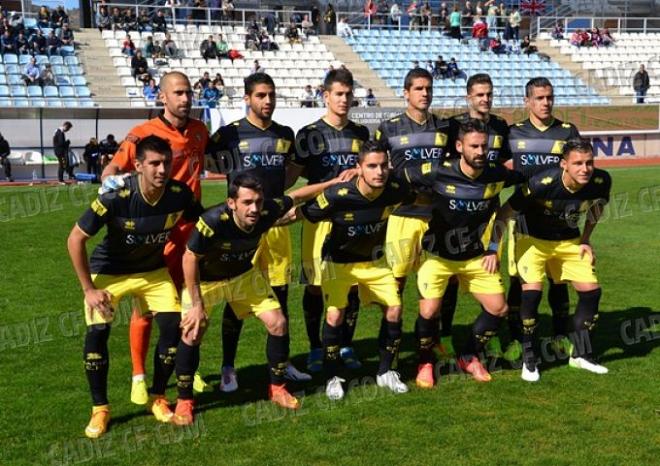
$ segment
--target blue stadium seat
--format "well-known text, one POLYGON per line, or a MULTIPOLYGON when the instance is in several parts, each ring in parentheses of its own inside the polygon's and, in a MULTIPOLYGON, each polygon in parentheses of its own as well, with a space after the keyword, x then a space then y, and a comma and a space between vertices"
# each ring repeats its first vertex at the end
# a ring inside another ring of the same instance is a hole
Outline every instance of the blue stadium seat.
POLYGON ((87 84, 86 78, 83 76, 73 76, 71 79, 72 84, 76 85, 77 86, 86 86, 87 84))
POLYGON ((18 64, 18 58, 16 54, 4 54, 4 63, 7 64, 18 64))
POLYGON ((0 85, 0 96, 1 96, 5 97, 10 95, 10 91, 8 86, 6 85, 0 85))
POLYGON ((74 99, 69 98, 67 99, 62 99, 64 106, 68 108, 77 108, 80 106, 78 100, 74 98, 74 99))
POLYGON ((46 107, 46 103, 45 99, 41 98, 34 98, 30 99, 30 105, 34 107, 46 107))
POLYGON ((36 18, 30 17, 24 17, 23 20, 24 27, 27 29, 36 29, 37 27, 37 22, 36 18))
POLYGON ((3 97, 0 97, 0 107, 10 107, 12 106, 12 102, 11 99, 3 97))
POLYGON ((48 98, 50 99, 45 99, 46 101, 46 106, 49 107, 63 107, 63 105, 62 101, 58 98, 48 98))
POLYGON ((17 85, 13 85, 11 86, 10 87, 10 93, 12 97, 23 97, 27 96, 27 91, 26 86, 22 85, 21 86, 17 85))
POLYGON ((75 95, 74 88, 70 86, 60 86, 59 89, 59 93, 61 97, 75 97, 75 95))
POLYGON ((79 65, 79 62, 77 57, 75 56, 64 56, 64 64, 70 66, 75 66, 79 65))
POLYGON ((18 55, 18 64, 21 65, 25 65, 29 63, 32 56, 30 55, 20 54, 22 55, 18 55))
POLYGON ((72 81, 70 77, 68 76, 64 76, 60 75, 56 77, 56 82, 58 86, 65 85, 71 85, 72 83, 72 81))
POLYGON ((31 86, 27 86, 27 93, 28 97, 34 97, 34 98, 43 96, 42 89, 40 86, 33 85, 31 86))
POLYGON ((76 86, 75 89, 75 93, 77 97, 83 97, 81 98, 87 97, 91 97, 91 93, 88 87, 86 86, 76 86))
POLYGON ((73 56, 75 55, 75 50, 73 46, 61 46, 60 49, 60 55, 64 56, 66 61, 66 58, 76 58, 76 65, 77 63, 77 57, 73 56))
POLYGON ((63 57, 55 55, 54 55, 50 57, 50 61, 51 65, 62 65, 64 64, 64 60, 63 57))
POLYGON ((94 107, 96 106, 93 101, 92 99, 84 98, 83 99, 79 99, 79 103, 81 107, 94 107))
POLYGON ((5 66, 5 70, 7 75, 14 74, 21 74, 21 72, 20 67, 16 64, 6 64, 5 66))
POLYGON ((53 63, 52 68, 53 73, 57 76, 63 75, 67 75, 69 74, 68 69, 67 67, 60 65, 54 65, 53 63))
POLYGON ((47 27, 44 27, 40 28, 43 34, 43 35, 47 37, 52 30, 52 28, 47 27))
POLYGON ((16 74, 11 74, 13 75, 8 75, 8 84, 11 85, 24 85, 24 82, 20 75, 16 74))
POLYGON ((44 86, 43 91, 44 98, 45 97, 59 97, 59 92, 57 87, 55 86, 44 86))
POLYGON ((68 74, 73 75, 83 75, 84 73, 81 66, 68 66, 69 72, 68 74))
POLYGON ((24 98, 16 98, 18 99, 14 99, 14 107, 20 107, 22 108, 31 106, 28 100, 24 98))
POLYGON ((41 66, 42 65, 50 63, 49 57, 46 55, 37 55, 36 58, 37 64, 41 66))
POLYGON ((6 85, 7 83, 7 79, 5 75, 4 74, 0 74, 0 85, 6 85))
POLYGON ((1 63, 0 64, 0 74, 4 74, 5 72, 5 65, 1 63))

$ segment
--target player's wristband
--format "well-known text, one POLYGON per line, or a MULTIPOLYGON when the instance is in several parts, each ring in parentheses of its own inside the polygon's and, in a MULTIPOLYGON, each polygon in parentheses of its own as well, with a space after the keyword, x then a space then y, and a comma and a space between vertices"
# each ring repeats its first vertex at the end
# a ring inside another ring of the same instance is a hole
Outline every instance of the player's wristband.
POLYGON ((499 247, 499 242, 491 241, 489 244, 487 251, 490 252, 498 253, 499 247))

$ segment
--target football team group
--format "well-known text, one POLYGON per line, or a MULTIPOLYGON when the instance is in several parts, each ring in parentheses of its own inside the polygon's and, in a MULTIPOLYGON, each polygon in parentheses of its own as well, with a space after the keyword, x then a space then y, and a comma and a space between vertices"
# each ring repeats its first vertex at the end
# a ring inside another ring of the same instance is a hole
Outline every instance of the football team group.
POLYGON ((254 74, 245 79, 246 117, 225 126, 210 136, 204 123, 190 117, 193 90, 186 75, 172 71, 161 79, 162 114, 132 129, 105 170, 99 195, 74 226, 68 239, 69 254, 83 290, 87 329, 84 345, 84 364, 93 402, 92 417, 84 432, 93 439, 105 434, 110 418, 107 388, 109 364, 108 341, 114 312, 123 296, 131 296, 133 309, 129 336, 133 369, 132 402, 148 406, 158 421, 184 425, 193 423, 194 393, 210 389, 198 372, 200 346, 212 309, 223 302, 221 392, 238 390, 235 360, 243 320, 253 314, 265 324, 270 401, 285 408, 297 409, 301 402, 286 389, 286 380, 305 381, 312 377, 290 364, 288 289, 292 267, 292 247, 288 224, 302 220, 301 257, 302 308, 309 342, 307 371, 325 374, 325 394, 334 401, 344 397, 342 373, 362 366, 352 344, 359 308, 375 303, 383 311, 378 336, 379 360, 376 384, 399 394, 409 390, 396 368, 402 333, 402 293, 408 277, 416 276, 419 303, 414 332, 418 358, 416 386, 429 390, 436 384, 438 360, 454 360, 460 369, 482 383, 492 379, 482 362, 485 355, 521 362, 523 381, 538 382, 541 351, 537 331, 542 290, 546 283, 554 334, 550 347, 566 356, 570 366, 600 374, 608 371, 594 359, 590 336, 597 319, 601 290, 594 270, 595 254, 589 240, 608 199, 612 180, 605 171, 595 168, 593 150, 573 125, 553 118, 553 86, 545 77, 528 81, 524 99, 530 118, 510 126, 491 112, 494 89, 488 74, 476 74, 467 79, 467 112, 445 120, 430 112, 434 78, 424 69, 412 69, 404 79, 405 113, 382 122, 371 139, 367 128, 349 120, 354 83, 348 70, 332 70, 324 80, 326 115, 295 133, 271 119, 276 105, 276 87, 268 74, 254 74), (465 345, 457 352, 452 345, 452 325, 459 288, 471 293, 481 306, 465 345), (208 209, 202 209, 200 176, 204 168, 227 175, 228 199, 208 209), (149 389, 145 379, 145 363, 153 321, 159 328, 149 389), (506 294, 500 272, 503 245, 508 246, 509 290, 506 294), (172 411, 165 395, 167 383, 174 371, 178 399, 172 411), (106 234, 88 260, 86 242, 106 226, 106 234), (510 341, 503 352, 498 335, 502 321, 508 322, 510 341), (576 311, 569 315, 568 282, 577 291, 576 311), (502 189, 516 186, 509 200, 499 200, 502 189), (302 175, 308 181, 304 187, 287 192, 302 175))

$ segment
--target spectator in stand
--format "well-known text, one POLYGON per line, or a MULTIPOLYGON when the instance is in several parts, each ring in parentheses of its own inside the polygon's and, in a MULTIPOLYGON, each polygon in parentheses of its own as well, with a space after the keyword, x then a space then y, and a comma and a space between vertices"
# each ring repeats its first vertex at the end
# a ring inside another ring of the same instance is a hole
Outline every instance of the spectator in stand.
POLYGON ((130 34, 126 34, 125 39, 124 39, 121 52, 126 55, 129 56, 133 56, 135 53, 135 45, 131 38, 130 34))
POLYGON ((152 36, 148 36, 145 41, 142 48, 142 52, 144 57, 149 58, 153 58, 154 46, 153 38, 152 36))
POLYGON ((460 41, 462 39, 461 26, 461 14, 459 10, 458 6, 454 6, 453 10, 449 17, 450 27, 450 33, 451 37, 456 39, 460 41))
POLYGON ((203 41, 200 46, 200 52, 203 58, 208 62, 209 58, 214 60, 218 58, 217 56, 218 52, 217 44, 214 39, 213 35, 209 35, 208 38, 203 41))
POLYGON ((220 58, 228 58, 229 46, 227 42, 226 42, 223 37, 220 33, 217 44, 218 56, 220 58))
POLYGON ((147 85, 151 77, 148 67, 147 61, 142 54, 142 50, 137 50, 135 54, 131 60, 131 72, 133 77, 137 79, 143 83, 143 85, 147 85))
POLYGON ((406 7, 406 12, 409 18, 409 30, 416 30, 420 23, 419 8, 417 0, 411 0, 411 1, 407 8, 406 7))
POLYGON ((30 54, 30 44, 23 31, 20 31, 17 36, 15 40, 15 49, 18 54, 26 54, 24 55, 30 54))
POLYGON ((307 84, 301 93, 300 98, 300 107, 311 108, 315 106, 315 94, 312 89, 312 85, 307 84))
POLYGON ((74 46, 74 33, 66 22, 61 29, 59 38, 62 45, 67 46, 74 46))
POLYGON ((438 23, 440 31, 445 32, 449 31, 449 18, 450 12, 446 2, 442 2, 440 5, 438 15, 438 23))
POLYGON ((365 98, 365 102, 367 107, 374 107, 378 106, 378 103, 376 98, 371 88, 367 89, 367 94, 365 98))
POLYGON ((385 25, 384 24, 389 24, 388 17, 390 11, 390 7, 387 0, 379 0, 377 4, 377 9, 375 18, 373 18, 377 24, 385 25))
POLYGON ((474 8, 475 13, 474 18, 475 21, 479 19, 482 19, 484 15, 484 11, 482 2, 478 1, 474 8))
POLYGON ((363 7, 363 24, 366 25, 375 24, 375 16, 377 12, 377 6, 374 0, 366 0, 363 7))
POLYGON ((74 178, 73 171, 73 167, 69 159, 69 154, 70 142, 65 135, 72 127, 71 122, 65 121, 55 132, 53 136, 53 143, 54 153, 58 160, 58 180, 60 184, 65 184, 63 177, 65 170, 70 181, 74 178))
POLYGON ((178 57, 178 49, 175 42, 171 37, 171 33, 167 32, 162 44, 163 51, 166 57, 174 58, 178 57))
POLYGON ((304 15, 301 25, 303 32, 306 36, 312 35, 316 35, 316 33, 313 22, 310 19, 309 15, 304 15))
POLYGON ((432 10, 428 2, 429 1, 425 1, 420 10, 420 13, 421 25, 426 28, 431 24, 432 16, 432 10))
POLYGON ((641 64, 638 72, 634 75, 633 80, 633 88, 636 94, 636 100, 637 104, 644 104, 645 98, 647 92, 650 87, 650 81, 648 73, 645 69, 645 65, 641 64))
POLYGON ((217 108, 218 102, 222 95, 220 91, 216 87, 214 81, 210 81, 208 87, 202 91, 201 98, 202 98, 202 102, 206 107, 211 108, 217 108))
POLYGON ((46 64, 40 72, 39 79, 39 83, 42 87, 45 86, 52 86, 56 85, 55 77, 52 71, 52 68, 50 64, 46 64))
POLYGON ((97 181, 100 174, 99 162, 100 156, 100 148, 96 138, 92 137, 86 145, 85 144, 83 155, 83 159, 86 165, 88 174, 93 174, 97 176, 97 181))
POLYGON ((535 46, 531 44, 531 40, 529 35, 526 35, 520 45, 521 51, 526 54, 529 55, 533 54, 538 52, 538 48, 535 46))
POLYGON ((47 48, 46 46, 47 42, 46 38, 41 30, 42 29, 38 29, 35 35, 32 36, 31 41, 31 49, 33 55, 42 55, 46 54, 47 48))
POLYGON ((99 7, 99 9, 96 15, 96 24, 100 33, 104 30, 112 30, 112 22, 110 14, 108 12, 107 6, 103 5, 99 7))
POLYGON ((55 30, 51 30, 48 35, 47 40, 46 38, 47 53, 49 56, 61 54, 60 53, 61 40, 55 35, 55 30))
POLYGON ((159 10, 155 16, 152 21, 152 31, 157 32, 167 32, 167 22, 163 10, 159 10))
POLYGON ((311 9, 311 20, 314 26, 315 32, 317 35, 320 34, 321 14, 320 10, 316 4, 314 4, 311 9))
POLYGON ((40 29, 43 28, 49 28, 50 26, 50 18, 51 16, 49 11, 47 7, 45 6, 41 6, 37 14, 37 24, 40 29))
POLYGON ((425 69, 432 75, 434 70, 434 66, 432 60, 428 60, 426 63, 425 69))
POLYGON ((323 85, 318 85, 315 90, 314 96, 315 104, 316 107, 325 107, 324 94, 324 89, 323 85))
POLYGON ((201 98, 202 93, 209 85, 211 81, 210 75, 209 72, 204 72, 203 76, 193 85, 193 90, 197 91, 198 93, 199 98, 201 98))
POLYGON ((486 23, 491 34, 495 34, 497 31, 497 24, 498 8, 496 4, 495 5, 495 0, 489 0, 484 5, 487 9, 486 19, 486 23))
POLYGON ((269 35, 271 35, 275 34, 276 24, 277 26, 277 21, 275 15, 271 11, 267 12, 263 19, 263 25, 269 35))
POLYGON ((602 39, 602 43, 604 46, 608 46, 616 42, 612 35, 610 33, 608 28, 604 28, 601 34, 602 39))
POLYGON ((329 2, 324 13, 323 20, 325 27, 325 31, 327 35, 336 35, 337 31, 336 30, 336 13, 332 4, 329 2))
POLYGON ((398 3, 395 1, 390 8, 388 20, 389 24, 393 26, 398 26, 401 19, 402 15, 401 9, 398 3))
POLYGON ((152 32, 153 28, 152 27, 152 22, 147 13, 144 9, 142 9, 138 18, 137 23, 137 28, 139 32, 152 32))
POLYGON ((511 39, 519 42, 519 36, 520 26, 522 19, 517 6, 514 5, 511 13, 509 16, 509 23, 511 30, 511 39))
POLYGON ((599 28, 596 27, 591 29, 590 36, 590 45, 597 48, 601 46, 602 44, 602 37, 599 28))
POLYGON ((432 74, 435 79, 445 79, 447 76, 448 66, 442 55, 438 55, 434 65, 434 70, 432 74))
POLYGON ((266 30, 262 30, 258 38, 259 42, 259 49, 262 51, 271 51, 278 50, 278 47, 276 43, 272 41, 266 30))
POLYGON ((585 31, 581 31, 580 35, 581 39, 582 46, 589 46, 590 44, 590 39, 591 39, 590 35, 587 30, 583 30, 585 31))
POLYGON ((68 15, 61 4, 56 9, 52 12, 50 20, 50 27, 54 29, 61 29, 64 25, 69 23, 69 19, 68 15))
POLYGON ((133 31, 138 30, 138 18, 133 8, 127 8, 124 13, 123 26, 124 31, 128 32, 129 31, 133 31))
POLYGON ((121 13, 118 7, 113 7, 111 16, 110 21, 111 19, 111 26, 113 31, 121 30, 125 28, 123 27, 124 23, 124 17, 121 13))
POLYGON ((0 49, 3 54, 17 54, 16 43, 9 30, 5 30, 4 34, 0 38, 0 49))
POLYGON ((488 50, 488 29, 487 25, 482 18, 475 18, 475 20, 471 33, 472 36, 477 42, 481 51, 485 51, 488 50))
POLYGON ((474 23, 475 10, 470 1, 466 1, 463 8, 462 13, 462 18, 461 27, 469 27, 474 23))
POLYGON ((496 37, 491 40, 489 46, 491 51, 497 55, 502 54, 506 54, 507 52, 507 48, 502 42, 500 35, 498 34, 496 37))
POLYGON ((296 23, 291 22, 285 33, 285 37, 289 42, 289 44, 300 43, 302 43, 299 33, 298 29, 295 24, 296 23))
POLYGON ((245 48, 250 51, 257 51, 259 42, 258 31, 253 28, 248 28, 245 37, 245 48))
POLYGON ((260 73, 264 73, 266 72, 264 67, 260 65, 258 60, 254 60, 253 66, 250 71, 250 75, 260 73))
POLYGON ((571 37, 569 41, 570 44, 577 47, 581 47, 583 45, 582 38, 581 30, 580 29, 576 29, 571 36, 571 37))
POLYGON ((3 168, 6 180, 10 182, 14 181, 12 177, 11 170, 11 164, 9 158, 11 151, 10 146, 8 142, 0 132, 0 164, 3 168))
POLYGON ((26 85, 39 85, 40 70, 36 62, 36 57, 31 57, 28 64, 25 66, 22 78, 25 82, 26 85))
POLYGON ((454 57, 453 56, 448 64, 448 70, 447 72, 449 77, 454 81, 456 77, 460 76, 461 72, 456 61, 454 57))
POLYGON ((224 80, 221 75, 220 73, 216 73, 216 74, 212 82, 213 82, 215 86, 218 90, 220 93, 220 98, 224 97, 225 91, 225 85, 224 80))
POLYGON ((143 94, 144 98, 148 101, 154 101, 158 98, 158 94, 160 90, 159 86, 156 83, 155 79, 150 78, 148 84, 143 87, 143 94))
POLYGON ((552 32, 551 37, 556 40, 562 40, 564 37, 564 29, 562 26, 560 22, 556 22, 552 32))
POLYGON ((234 0, 222 0, 222 10, 225 21, 234 21, 235 19, 235 7, 233 1, 234 0))
POLYGON ((505 31, 505 36, 508 28, 508 12, 504 3, 505 2, 500 2, 497 13, 497 27, 498 31, 505 31))
POLYGON ((103 168, 111 160, 118 149, 119 145, 115 139, 114 134, 108 134, 106 139, 102 140, 100 144, 101 164, 103 168))
POLYGON ((337 26, 337 35, 344 38, 348 37, 352 38, 353 37, 353 33, 352 29, 348 23, 346 18, 342 17, 339 22, 337 26))
POLYGON ((157 59, 161 59, 165 57, 163 49, 159 41, 154 41, 152 52, 152 58, 157 59))

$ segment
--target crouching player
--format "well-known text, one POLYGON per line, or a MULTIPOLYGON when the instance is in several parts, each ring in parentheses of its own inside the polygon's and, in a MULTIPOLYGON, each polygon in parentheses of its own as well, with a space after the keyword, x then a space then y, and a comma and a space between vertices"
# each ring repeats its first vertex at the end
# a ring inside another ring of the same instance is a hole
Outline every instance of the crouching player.
POLYGON ((610 196, 611 178, 607 172, 594 168, 593 148, 590 143, 579 140, 571 140, 564 145, 560 167, 550 169, 533 176, 525 187, 514 194, 503 208, 505 216, 511 214, 512 209, 520 212, 522 217, 519 221, 523 226, 523 233, 516 245, 517 269, 523 282, 520 312, 523 325, 523 367, 521 376, 525 381, 534 382, 539 380, 536 356, 538 313, 547 266, 553 276, 560 277, 562 282, 570 281, 578 293, 578 302, 573 319, 574 329, 573 347, 569 361, 569 366, 600 374, 608 373, 608 369, 594 361, 591 343, 591 333, 598 319, 598 308, 601 292, 595 272, 595 255, 590 242, 591 235, 610 196), (578 226, 581 216, 586 213, 585 226, 581 234, 578 226))
MULTIPOLYGON (((295 205, 310 199, 339 180, 334 179, 324 183, 306 186, 280 198, 264 199, 264 187, 253 174, 244 173, 234 177, 229 188, 227 201, 206 211, 199 219, 190 237, 183 260, 183 269, 186 286, 182 297, 184 312, 182 323, 182 344, 192 355, 193 366, 189 367, 187 374, 191 381, 199 360, 199 345, 208 321, 208 311, 218 304, 226 302, 240 320, 253 315, 263 322, 268 332, 266 348, 270 377, 269 398, 275 403, 285 408, 296 409, 300 406, 298 400, 287 391, 284 380, 289 354, 288 323, 276 295, 261 270, 252 263, 263 235, 273 226, 283 224, 285 216, 295 205)), ((192 403, 187 414, 192 423, 192 403)))
POLYGON ((166 267, 163 252, 171 232, 179 220, 194 221, 203 210, 186 184, 171 179, 172 152, 167 142, 156 136, 148 136, 137 144, 135 167, 137 173, 125 179, 124 187, 100 195, 74 226, 68 238, 68 250, 83 291, 87 330, 84 346, 84 363, 93 402, 92 418, 85 430, 86 437, 97 438, 106 432, 110 417, 107 393, 107 382, 109 365, 108 342, 114 310, 123 296, 131 295, 139 301, 140 307, 154 314, 160 333, 154 357, 154 372, 153 383, 150 389, 151 409, 157 420, 164 422, 177 421, 165 397, 166 384, 176 366, 179 403, 192 397, 192 383, 184 383, 182 376, 183 368, 191 366, 190 355, 180 344, 180 309, 177 290, 166 267), (107 225, 107 233, 102 242, 95 248, 91 260, 87 260, 86 241, 107 225))

